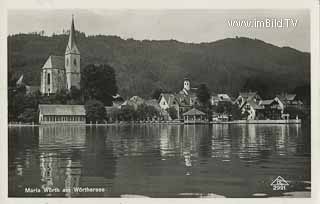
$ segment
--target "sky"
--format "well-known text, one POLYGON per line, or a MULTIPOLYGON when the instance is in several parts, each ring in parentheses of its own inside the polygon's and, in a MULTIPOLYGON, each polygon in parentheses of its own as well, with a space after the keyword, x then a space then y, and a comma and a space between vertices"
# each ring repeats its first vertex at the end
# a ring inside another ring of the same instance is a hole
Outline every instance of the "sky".
POLYGON ((76 30, 83 32, 87 35, 115 35, 125 39, 132 38, 138 40, 167 40, 172 39, 184 42, 200 43, 201 42, 211 42, 227 38, 243 37, 256 38, 281 47, 288 46, 301 51, 310 52, 310 18, 308 10, 96 10, 10 10, 8 14, 8 34, 36 32, 44 30, 46 35, 52 35, 52 33, 62 33, 62 30, 69 30, 72 16, 73 13, 74 17, 76 30), (247 23, 250 22, 255 25, 256 21, 273 22, 278 22, 282 21, 283 28, 275 27, 237 27, 233 22, 236 20, 242 20, 247 23), (288 27, 285 26, 287 21, 290 23, 288 27))

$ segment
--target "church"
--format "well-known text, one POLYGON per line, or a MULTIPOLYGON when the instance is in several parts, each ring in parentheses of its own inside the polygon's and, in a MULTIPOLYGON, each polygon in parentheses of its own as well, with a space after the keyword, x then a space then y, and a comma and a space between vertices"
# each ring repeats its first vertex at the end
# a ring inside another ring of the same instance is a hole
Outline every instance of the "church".
POLYGON ((50 55, 46 61, 42 68, 41 75, 41 85, 40 89, 41 93, 47 95, 54 94, 64 89, 69 90, 73 87, 80 89, 80 80, 81 76, 80 69, 80 53, 76 41, 74 22, 73 15, 70 30, 68 44, 67 44, 64 56, 56 56, 50 55))

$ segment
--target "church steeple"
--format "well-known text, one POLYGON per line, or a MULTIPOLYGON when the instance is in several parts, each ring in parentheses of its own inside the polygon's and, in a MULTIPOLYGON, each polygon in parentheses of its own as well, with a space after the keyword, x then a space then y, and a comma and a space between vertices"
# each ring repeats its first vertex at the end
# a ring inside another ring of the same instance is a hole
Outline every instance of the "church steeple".
POLYGON ((69 39, 66 49, 65 54, 80 54, 80 53, 76 45, 75 31, 74 22, 74 18, 72 14, 72 21, 70 30, 69 39))
POLYGON ((72 15, 72 20, 68 43, 66 48, 65 57, 66 82, 67 88, 69 91, 73 85, 75 87, 79 89, 80 89, 80 77, 81 79, 80 72, 80 53, 77 47, 76 43, 74 23, 74 19, 72 15))

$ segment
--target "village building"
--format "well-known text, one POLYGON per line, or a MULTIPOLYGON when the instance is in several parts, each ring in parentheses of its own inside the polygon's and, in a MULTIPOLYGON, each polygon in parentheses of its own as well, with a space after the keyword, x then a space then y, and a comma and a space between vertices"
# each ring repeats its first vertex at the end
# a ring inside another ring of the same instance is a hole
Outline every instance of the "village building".
POLYGON ((83 105, 60 105, 44 104, 40 104, 39 107, 39 124, 55 124, 59 123, 68 124, 85 124, 86 122, 86 113, 85 109, 83 105))
POLYGON ((132 106, 136 111, 138 107, 138 106, 144 104, 145 100, 142 98, 138 96, 132 96, 131 98, 125 101, 121 104, 121 108, 125 106, 132 106))
POLYGON ((52 55, 48 57, 45 63, 42 68, 41 77, 41 85, 40 90, 42 94, 47 94, 47 95, 56 93, 64 89, 69 90, 73 87, 80 89, 80 80, 81 76, 80 71, 80 53, 76 43, 76 39, 75 35, 76 33, 74 25, 74 21, 73 16, 70 30, 68 44, 67 44, 64 56, 56 56, 52 55))
POLYGON ((178 119, 183 119, 183 115, 182 114, 190 110, 194 106, 199 104, 197 97, 195 92, 196 88, 191 88, 190 81, 189 79, 185 78, 184 81, 183 85, 183 89, 177 93, 164 93, 160 94, 159 100, 159 104, 161 108, 161 109, 166 110, 172 107, 176 109, 178 115, 178 119))
POLYGON ((239 108, 241 109, 241 113, 244 115, 246 120, 255 120, 257 115, 259 115, 259 113, 262 109, 263 111, 263 106, 259 105, 259 103, 253 100, 248 100, 243 103, 243 105, 239 108))
POLYGON ((183 114, 184 123, 187 124, 196 124, 209 122, 208 121, 206 117, 206 114, 199 110, 195 108, 192 108, 192 109, 184 113, 183 114))
POLYGON ((277 120, 282 119, 283 111, 283 105, 279 100, 277 97, 275 99, 265 100, 261 100, 259 104, 259 105, 263 107, 263 109, 259 112, 261 117, 256 119, 264 119, 277 120))
POLYGON ((281 101, 284 106, 284 108, 288 108, 288 107, 301 109, 302 107, 303 109, 303 102, 297 98, 296 94, 292 94, 284 93, 283 94, 279 94, 275 96, 281 101))
POLYGON ((276 120, 283 119, 287 118, 284 113, 284 106, 282 102, 276 97, 273 99, 263 100, 259 100, 259 101, 251 99, 244 102, 243 106, 240 107, 242 114, 246 115, 245 119, 250 120, 266 120, 264 119, 272 120, 276 120))
POLYGON ((249 91, 250 92, 240 92, 239 95, 234 102, 235 105, 236 103, 239 107, 240 108, 244 106, 244 105, 247 101, 251 101, 258 104, 261 99, 262 101, 262 99, 258 94, 257 92, 253 92, 249 91))
POLYGON ((227 94, 226 94, 222 93, 224 94, 212 94, 210 98, 210 102, 212 106, 217 106, 219 103, 224 102, 230 102, 231 104, 232 100, 231 97, 227 94))

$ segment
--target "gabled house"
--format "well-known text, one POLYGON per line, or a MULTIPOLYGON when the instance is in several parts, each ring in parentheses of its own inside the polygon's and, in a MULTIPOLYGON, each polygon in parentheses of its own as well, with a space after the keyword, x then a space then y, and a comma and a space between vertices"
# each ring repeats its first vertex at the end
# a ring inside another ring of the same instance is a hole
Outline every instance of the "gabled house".
POLYGON ((161 109, 165 110, 171 107, 175 108, 177 111, 179 120, 180 119, 182 119, 182 114, 189 110, 194 106, 198 104, 199 104, 198 100, 195 94, 186 95, 184 94, 179 93, 177 94, 166 93, 162 93, 159 98, 159 106, 160 104, 161 109))
POLYGON ((220 103, 218 102, 232 102, 232 100, 228 94, 212 94, 210 98, 210 101, 211 105, 216 106, 220 103))
POLYGON ((243 105, 240 107, 242 114, 247 114, 246 118, 244 119, 249 120, 255 120, 257 115, 259 114, 259 112, 263 110, 263 106, 259 105, 260 104, 253 100, 246 100, 248 101, 244 101, 243 105))
POLYGON ((239 107, 240 109, 247 101, 251 101, 255 103, 259 103, 260 99, 261 101, 262 99, 258 94, 257 92, 253 92, 249 91, 250 92, 240 92, 239 95, 234 102, 235 105, 236 103, 239 107))
POLYGON ((259 104, 259 105, 263 107, 262 111, 260 112, 261 114, 259 119, 268 119, 277 120, 282 118, 283 110, 283 105, 280 100, 276 97, 276 98, 268 100, 261 100, 259 104))
POLYGON ((292 94, 284 93, 282 94, 278 94, 277 97, 283 104, 284 106, 284 108, 291 107, 298 108, 298 109, 302 108, 303 104, 303 102, 297 98, 296 94, 292 94))

